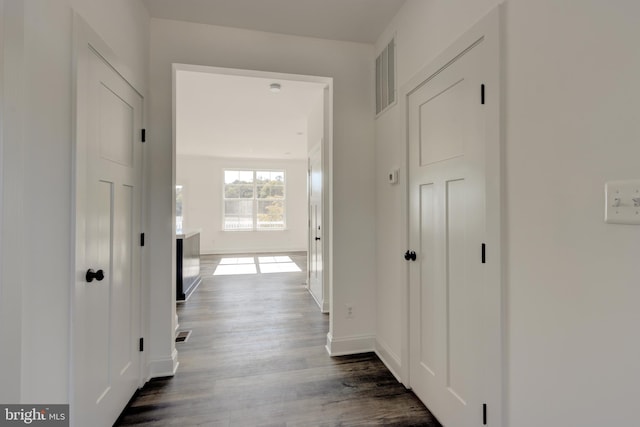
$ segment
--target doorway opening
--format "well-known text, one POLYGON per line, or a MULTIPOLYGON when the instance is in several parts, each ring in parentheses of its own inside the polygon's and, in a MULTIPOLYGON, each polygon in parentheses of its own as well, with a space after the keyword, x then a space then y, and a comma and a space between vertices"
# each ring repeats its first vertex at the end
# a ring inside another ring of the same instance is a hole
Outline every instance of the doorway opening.
MULTIPOLYGON (((329 313, 331 280, 332 78, 180 64, 173 64, 174 101, 173 106, 174 133, 173 188, 180 192, 174 198, 179 236, 195 231, 200 235, 200 251, 201 255, 234 255, 246 253, 276 254, 286 252, 307 252, 307 286, 322 312, 329 313)), ((265 268, 283 268, 277 263, 263 263, 265 268)))

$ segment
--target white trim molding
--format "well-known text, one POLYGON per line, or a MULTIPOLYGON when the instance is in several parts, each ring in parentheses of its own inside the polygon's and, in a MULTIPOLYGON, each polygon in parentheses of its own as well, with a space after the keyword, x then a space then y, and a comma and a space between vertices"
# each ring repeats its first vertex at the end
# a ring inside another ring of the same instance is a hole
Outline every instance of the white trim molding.
POLYGON ((363 353, 371 352, 375 352, 375 335, 370 335, 354 336, 339 338, 334 338, 329 332, 327 335, 327 340, 326 349, 330 356, 339 356, 363 353))
POLYGON ((257 248, 253 248, 235 249, 216 249, 214 250, 210 249, 206 249, 201 251, 201 255, 228 255, 247 254, 251 254, 276 253, 280 254, 297 253, 306 253, 308 248, 257 248))
POLYGON ((398 381, 402 383, 402 379, 401 375, 402 369, 401 358, 397 355, 384 343, 377 339, 375 341, 375 353, 394 376, 398 381))
MULTIPOLYGON (((404 233, 404 247, 410 247, 410 213, 409 177, 408 99, 410 95, 451 63, 462 53, 482 41, 485 51, 485 63, 484 82, 490 91, 491 101, 484 106, 485 122, 484 130, 485 144, 484 160, 485 164, 486 220, 484 235, 488 259, 493 260, 484 266, 485 293, 493 305, 484 312, 482 320, 487 326, 488 333, 482 351, 491 352, 492 357, 485 357, 487 365, 483 367, 483 375, 487 378, 483 388, 485 403, 495 412, 492 423, 495 427, 503 426, 506 418, 503 405, 507 398, 506 391, 507 372, 504 364, 506 349, 504 339, 506 333, 504 317, 505 299, 502 278, 502 263, 503 259, 502 244, 502 172, 502 103, 503 91, 501 52, 501 18, 504 9, 499 4, 482 18, 401 87, 399 98, 400 117, 403 124, 400 128, 400 138, 406 145, 406 157, 404 161, 405 181, 401 203, 404 233)), ((403 384, 411 386, 411 366, 415 364, 411 359, 411 315, 419 315, 411 312, 411 280, 408 265, 403 270, 404 287, 403 298, 402 336, 400 374, 403 384)))
POLYGON ((171 358, 151 360, 147 366, 147 381, 152 378, 157 378, 174 376, 179 366, 178 353, 176 349, 174 349, 171 358))

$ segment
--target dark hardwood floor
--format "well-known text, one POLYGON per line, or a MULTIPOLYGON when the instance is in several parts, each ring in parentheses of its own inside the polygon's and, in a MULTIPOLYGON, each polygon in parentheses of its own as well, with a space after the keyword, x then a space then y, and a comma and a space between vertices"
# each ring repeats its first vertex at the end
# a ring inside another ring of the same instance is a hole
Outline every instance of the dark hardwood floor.
POLYGON ((221 256, 202 256, 202 283, 187 302, 178 305, 180 329, 193 331, 186 342, 176 344, 179 354, 180 365, 175 377, 152 380, 140 390, 115 425, 174 426, 260 426, 264 427, 305 426, 441 426, 420 401, 400 384, 373 353, 331 358, 325 349, 329 315, 322 314, 303 284, 306 277, 306 258, 304 253, 286 254, 301 268, 301 272, 240 275, 213 275, 221 256))

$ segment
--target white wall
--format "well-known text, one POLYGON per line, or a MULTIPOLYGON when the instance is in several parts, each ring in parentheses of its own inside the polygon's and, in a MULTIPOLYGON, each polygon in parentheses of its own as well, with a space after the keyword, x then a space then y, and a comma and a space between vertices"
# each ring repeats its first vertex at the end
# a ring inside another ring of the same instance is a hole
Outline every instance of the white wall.
POLYGON ((221 158, 215 157, 178 155, 176 166, 176 185, 183 185, 183 202, 184 230, 200 230, 200 246, 202 254, 303 251, 307 251, 307 160, 284 160, 221 158), (222 231, 223 208, 222 203, 223 181, 223 170, 230 168, 268 170, 285 170, 286 217, 287 227, 282 231, 271 230, 267 231, 222 231))
MULTIPOLYGON (((402 354, 402 317, 406 315, 403 296, 406 289, 404 276, 407 265, 402 255, 407 250, 402 218, 403 193, 406 189, 405 175, 406 169, 406 146, 401 140, 401 121, 399 104, 395 104, 375 120, 376 144, 375 150, 376 166, 376 249, 377 299, 376 347, 379 354, 396 375, 400 375, 402 354), (400 168, 400 185, 390 185, 387 180, 389 171, 400 168)), ((375 53, 379 53, 395 34, 398 97, 402 87, 420 70, 490 10, 497 0, 468 1, 462 0, 444 2, 440 1, 408 0, 375 44, 375 53)))
POLYGON ((636 424, 640 418, 637 411, 637 381, 640 377, 640 340, 634 339, 640 323, 638 265, 640 250, 640 227, 603 224, 603 183, 610 179, 640 178, 640 120, 640 54, 638 50, 640 3, 623 0, 606 2, 577 0, 561 2, 549 1, 512 1, 506 6, 506 151, 507 275, 509 319, 508 346, 510 357, 509 375, 510 425, 527 427, 542 424, 595 426, 636 424))
POLYGON ((0 308, 2 349, 0 400, 4 402, 28 402, 67 403, 69 398, 69 321, 71 277, 69 269, 72 255, 71 195, 72 163, 72 8, 79 12, 111 47, 127 66, 129 78, 143 85, 147 77, 149 19, 145 9, 137 2, 122 0, 106 2, 97 0, 5 0, 5 23, 15 30, 5 34, 5 45, 11 48, 3 52, 7 73, 3 77, 5 90, 9 96, 2 98, 4 116, 13 120, 3 122, 3 166, 2 281, 0 285, 3 302, 0 308), (10 304, 5 304, 4 295, 11 295, 10 304))
POLYGON ((318 146, 321 142, 324 136, 324 108, 323 95, 321 94, 315 101, 311 110, 309 113, 307 123, 307 150, 308 152, 318 146))
POLYGON ((0 389, 0 401, 9 403, 20 401, 22 391, 21 376, 21 346, 22 320, 21 316, 23 280, 21 276, 22 270, 22 242, 21 235, 22 227, 15 227, 20 223, 23 216, 22 183, 22 138, 23 88, 20 77, 22 73, 23 33, 23 4, 16 2, 6 2, 2 0, 0 4, 2 11, 0 15, 0 41, 2 69, 0 87, 2 106, 0 117, 0 188, 1 192, 0 211, 0 343, 16 343, 17 345, 0 345, 0 380, 3 385, 0 389))
MULTIPOLYGON (((640 227, 603 224, 604 181, 640 177, 640 120, 640 55, 638 51, 640 4, 626 0, 596 1, 509 0, 505 2, 503 34, 505 204, 504 245, 506 321, 506 424, 511 427, 637 425, 637 382, 640 377, 640 341, 636 339, 640 317, 637 260, 640 249, 640 227)), ((403 250, 399 236, 403 232, 398 204, 404 187, 388 187, 382 176, 392 166, 403 163, 406 148, 398 139, 400 122, 397 105, 376 122, 378 313, 378 341, 401 359, 400 333, 402 278, 403 261, 388 262, 403 250)), ((393 31, 397 31, 399 86, 499 1, 460 0, 445 2, 409 0, 376 46, 381 47, 393 31)))
MULTIPOLYGON (((151 219, 150 237, 153 241, 152 246, 151 282, 155 284, 151 301, 159 306, 170 306, 172 271, 172 223, 171 207, 173 198, 172 183, 172 116, 171 63, 180 63, 330 77, 334 78, 334 140, 333 144, 334 200, 333 220, 334 240, 333 267, 335 314, 332 324, 333 336, 339 338, 358 336, 374 337, 375 280, 374 269, 374 198, 373 174, 374 158, 373 144, 372 47, 368 45, 289 36, 166 20, 151 19, 151 125, 149 129, 151 167, 150 209, 154 214, 151 219), (356 302, 354 319, 348 320, 344 314, 344 302, 356 302)), ((151 319, 163 328, 167 328, 165 320, 159 317, 164 309, 158 309, 151 319)))

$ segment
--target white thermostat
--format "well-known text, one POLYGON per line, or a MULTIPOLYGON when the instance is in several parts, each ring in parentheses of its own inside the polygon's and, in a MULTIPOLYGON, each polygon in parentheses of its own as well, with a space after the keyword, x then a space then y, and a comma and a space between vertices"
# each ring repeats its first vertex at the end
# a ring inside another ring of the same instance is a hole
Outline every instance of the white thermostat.
POLYGON ((389 184, 396 184, 398 181, 399 170, 397 169, 392 169, 388 174, 388 180, 389 184))

